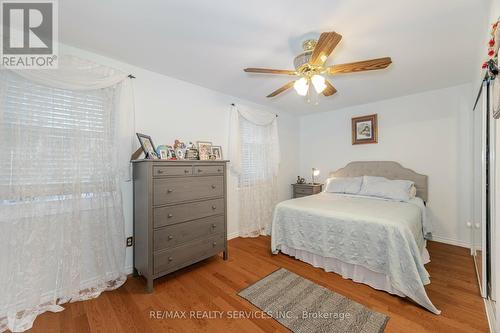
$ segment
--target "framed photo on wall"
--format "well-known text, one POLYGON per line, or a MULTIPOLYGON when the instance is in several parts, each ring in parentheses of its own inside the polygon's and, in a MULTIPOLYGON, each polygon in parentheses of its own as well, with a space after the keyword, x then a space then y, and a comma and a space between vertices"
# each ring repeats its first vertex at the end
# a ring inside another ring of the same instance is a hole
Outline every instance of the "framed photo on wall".
POLYGON ((378 141, 378 133, 377 114, 373 114, 371 115, 361 116, 352 118, 352 145, 375 143, 379 142, 378 141))

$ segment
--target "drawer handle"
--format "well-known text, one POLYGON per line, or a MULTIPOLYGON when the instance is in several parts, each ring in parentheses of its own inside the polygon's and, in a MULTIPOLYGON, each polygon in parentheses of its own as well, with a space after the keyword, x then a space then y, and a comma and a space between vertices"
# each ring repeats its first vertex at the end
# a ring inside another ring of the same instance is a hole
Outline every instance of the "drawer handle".
POLYGON ((185 169, 184 171, 186 174, 190 172, 189 169, 185 169))
POLYGON ((168 259, 169 262, 173 261, 173 259, 174 258, 170 257, 168 259))
POLYGON ((167 216, 168 218, 172 218, 173 216, 173 214, 168 214, 167 216))
POLYGON ((221 171, 222 173, 222 169, 218 168, 220 169, 216 170, 220 173, 221 171))
POLYGON ((213 242, 213 243, 214 248, 217 244, 217 242, 213 242))
POLYGON ((217 207, 214 205, 210 208, 212 208, 212 210, 216 210, 217 207))
POLYGON ((204 171, 202 169, 198 169, 198 173, 200 173, 204 171))
POLYGON ((163 174, 163 170, 159 169, 157 171, 158 174, 163 174))
POLYGON ((173 238, 172 234, 171 236, 170 234, 168 237, 168 240, 172 240, 173 238))
POLYGON ((169 189, 168 188, 167 193, 171 193, 175 190, 172 189, 169 189))
POLYGON ((216 223, 212 224, 212 228, 216 229, 214 228, 216 228, 216 224, 214 224, 216 223))
POLYGON ((216 187, 216 185, 212 184, 211 187, 213 189, 217 188, 216 187))

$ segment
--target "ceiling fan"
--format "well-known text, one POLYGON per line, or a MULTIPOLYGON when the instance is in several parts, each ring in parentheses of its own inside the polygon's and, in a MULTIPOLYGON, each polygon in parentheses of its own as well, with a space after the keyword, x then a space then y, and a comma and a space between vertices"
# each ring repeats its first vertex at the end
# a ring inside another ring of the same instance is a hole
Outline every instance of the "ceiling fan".
POLYGON ((294 76, 299 78, 287 83, 267 96, 268 98, 273 97, 293 87, 299 95, 304 96, 312 93, 311 84, 319 95, 321 93, 325 96, 330 96, 338 92, 335 88, 325 77, 325 75, 334 75, 348 73, 382 69, 388 67, 392 62, 390 57, 380 58, 343 64, 339 64, 327 67, 324 66, 326 60, 341 40, 343 37, 335 32, 325 32, 320 35, 319 40, 311 39, 304 41, 302 45, 304 52, 294 58, 294 62, 295 70, 286 70, 259 68, 245 68, 243 71, 253 73, 276 74, 294 76))

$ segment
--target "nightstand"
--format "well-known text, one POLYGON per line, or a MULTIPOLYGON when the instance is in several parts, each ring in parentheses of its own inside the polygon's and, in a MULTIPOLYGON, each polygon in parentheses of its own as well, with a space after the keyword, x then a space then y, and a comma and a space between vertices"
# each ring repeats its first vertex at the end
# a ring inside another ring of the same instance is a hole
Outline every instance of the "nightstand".
POLYGON ((296 184, 291 184, 293 188, 293 198, 297 198, 311 195, 321 193, 323 184, 317 183, 314 184, 310 183, 300 184, 294 183, 296 184))

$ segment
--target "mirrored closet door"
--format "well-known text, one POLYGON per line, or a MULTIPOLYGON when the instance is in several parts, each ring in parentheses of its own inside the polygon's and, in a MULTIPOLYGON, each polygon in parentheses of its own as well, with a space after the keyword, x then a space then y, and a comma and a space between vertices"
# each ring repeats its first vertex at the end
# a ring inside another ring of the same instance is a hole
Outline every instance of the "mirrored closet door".
POLYGON ((474 108, 473 117, 474 134, 473 145, 474 156, 473 161, 473 189, 474 193, 473 206, 473 218, 471 222, 472 246, 471 250, 474 258, 481 294, 485 298, 493 302, 495 301, 495 245, 493 239, 496 217, 498 213, 496 207, 496 190, 500 188, 499 184, 500 177, 497 170, 498 166, 496 162, 497 151, 500 147, 496 142, 500 137, 499 133, 500 129, 492 114, 492 101, 494 81, 485 78, 474 108))
POLYGON ((470 226, 472 231, 472 251, 482 296, 486 298, 486 271, 485 258, 486 248, 485 233, 487 201, 486 181, 487 169, 487 121, 486 117, 487 113, 486 86, 483 87, 473 113, 474 124, 473 133, 474 133, 473 146, 474 155, 473 162, 473 186, 474 190, 473 203, 473 219, 470 226))

